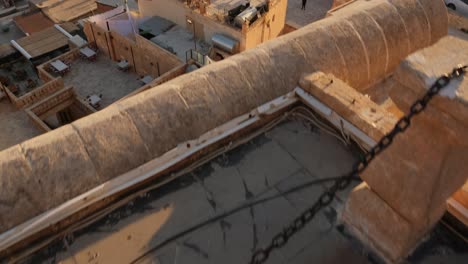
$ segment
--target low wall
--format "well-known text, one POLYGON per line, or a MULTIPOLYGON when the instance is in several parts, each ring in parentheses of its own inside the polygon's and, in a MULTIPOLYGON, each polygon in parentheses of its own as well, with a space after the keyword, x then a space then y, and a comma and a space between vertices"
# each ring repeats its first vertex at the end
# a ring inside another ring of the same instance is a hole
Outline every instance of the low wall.
POLYGON ((38 75, 41 80, 45 82, 49 82, 56 78, 48 71, 51 67, 51 62, 58 60, 60 60, 67 63, 70 63, 80 58, 80 48, 78 47, 50 60, 45 62, 37 67, 38 75))
POLYGON ((75 99, 75 93, 72 87, 68 87, 61 90, 51 95, 47 98, 35 104, 28 108, 28 109, 40 118, 44 118, 48 116, 47 113, 53 109, 58 108, 67 108, 61 104, 67 103, 67 107, 73 102, 66 102, 75 99))
POLYGON ((52 80, 19 97, 17 97, 6 87, 5 89, 12 103, 18 108, 24 108, 33 104, 45 98, 51 94, 63 88, 64 84, 63 79, 59 77, 52 80))
POLYGON ((37 69, 39 78, 45 83, 50 81, 54 79, 54 78, 45 68, 43 63, 42 65, 38 66, 37 69))
POLYGON ((92 108, 88 103, 84 102, 83 98, 81 98, 77 94, 73 103, 70 107, 70 111, 72 115, 73 120, 77 120, 81 118, 96 112, 96 109, 92 108))
POLYGON ((136 37, 137 48, 134 52, 137 69, 138 74, 143 75, 149 74, 154 77, 158 77, 171 70, 178 66, 183 65, 183 63, 178 57, 162 48, 158 46, 152 42, 137 34, 136 37))
POLYGON ((47 124, 45 124, 43 120, 42 120, 35 114, 31 111, 32 110, 27 109, 25 111, 31 122, 41 131, 45 133, 46 133, 52 130, 47 124))
POLYGON ((158 78, 154 80, 150 83, 146 85, 141 87, 134 91, 117 101, 118 102, 130 97, 131 97, 146 90, 153 88, 159 85, 169 81, 177 77, 186 73, 187 68, 190 64, 183 64, 166 73, 162 75, 158 78))
POLYGON ((129 62, 132 71, 136 72, 139 76, 150 75, 156 78, 170 71, 178 66, 183 65, 183 63, 178 57, 139 35, 135 35, 135 41, 119 34, 119 33, 112 31, 108 31, 99 27, 99 26, 86 21, 84 29, 87 38, 90 42, 94 41, 99 50, 103 50, 112 60, 116 61, 125 60, 129 62))

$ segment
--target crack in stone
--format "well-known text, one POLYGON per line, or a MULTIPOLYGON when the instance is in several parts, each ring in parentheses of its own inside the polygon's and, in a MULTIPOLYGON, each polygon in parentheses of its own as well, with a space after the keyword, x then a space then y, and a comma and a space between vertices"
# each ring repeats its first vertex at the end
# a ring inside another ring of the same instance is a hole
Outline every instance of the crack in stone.
POLYGON ((232 225, 228 222, 225 220, 223 219, 219 221, 220 225, 223 235, 223 247, 226 248, 226 229, 231 229, 232 225))
POLYGON ((217 204, 214 198, 213 192, 211 191, 205 186, 204 181, 205 180, 200 179, 193 171, 191 174, 194 179, 200 184, 205 192, 206 197, 205 195, 207 201, 213 209, 215 212, 217 208, 217 204))
POLYGON ((243 188, 244 186, 245 196, 246 200, 248 200, 254 197, 253 193, 249 190, 245 181, 246 180, 242 178, 243 188))
POLYGON ((192 250, 203 257, 203 258, 207 259, 209 258, 209 254, 205 251, 200 248, 197 244, 193 244, 186 241, 182 243, 184 244, 183 245, 188 248, 192 250))
POLYGON ((253 207, 250 207, 250 215, 252 220, 253 236, 253 244, 252 251, 253 251, 257 248, 258 240, 257 232, 257 228, 255 220, 255 215, 253 207))

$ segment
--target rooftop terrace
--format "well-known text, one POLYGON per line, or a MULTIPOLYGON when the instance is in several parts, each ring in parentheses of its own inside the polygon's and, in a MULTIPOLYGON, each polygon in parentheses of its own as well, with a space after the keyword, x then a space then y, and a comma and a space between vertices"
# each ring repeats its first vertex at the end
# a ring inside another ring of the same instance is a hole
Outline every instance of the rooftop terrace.
POLYGON ((77 94, 83 98, 94 94, 97 95, 102 94, 101 107, 106 107, 119 99, 132 92, 143 85, 138 75, 131 71, 123 72, 118 69, 116 63, 105 56, 105 55, 101 54, 97 56, 97 60, 92 62, 82 59, 75 60, 72 64, 70 72, 63 76, 65 86, 73 86, 77 94))

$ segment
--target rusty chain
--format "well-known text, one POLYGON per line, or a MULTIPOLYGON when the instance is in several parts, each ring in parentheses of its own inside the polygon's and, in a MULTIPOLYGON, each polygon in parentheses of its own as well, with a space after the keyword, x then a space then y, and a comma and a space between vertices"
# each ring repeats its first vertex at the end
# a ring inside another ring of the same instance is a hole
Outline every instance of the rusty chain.
POLYGON ((358 161, 350 172, 338 178, 331 187, 327 189, 312 206, 304 211, 303 213, 293 220, 291 224, 285 228, 279 233, 273 237, 269 245, 264 248, 257 249, 251 257, 250 264, 260 264, 265 262, 273 250, 283 247, 289 240, 293 236, 312 220, 317 213, 323 208, 331 204, 334 199, 337 192, 346 189, 350 184, 353 177, 358 177, 368 166, 372 160, 390 146, 397 135, 404 132, 411 125, 411 121, 413 117, 423 111, 434 96, 436 95, 452 81, 467 72, 468 65, 463 66, 459 65, 453 71, 438 78, 425 94, 424 96, 417 100, 411 105, 409 113, 400 119, 391 131, 381 138, 377 144, 371 148, 361 161, 358 161))

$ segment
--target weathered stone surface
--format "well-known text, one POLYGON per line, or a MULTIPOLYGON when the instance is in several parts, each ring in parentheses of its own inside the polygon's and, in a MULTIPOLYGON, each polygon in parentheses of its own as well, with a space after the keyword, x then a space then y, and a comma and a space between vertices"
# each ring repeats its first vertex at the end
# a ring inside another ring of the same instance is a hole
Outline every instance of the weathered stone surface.
MULTIPOLYGON (((395 79, 409 89, 413 91, 417 94, 423 94, 435 80, 444 74, 450 72, 456 67, 458 63, 468 63, 468 52, 460 52, 468 49, 468 41, 451 36, 447 36, 434 45, 430 47, 413 54, 403 61, 396 71, 395 75, 395 79)), ((447 113, 467 127, 468 125, 468 79, 465 77, 454 81, 441 91, 440 97, 435 98, 431 104, 435 106, 442 112, 447 113)))
MULTIPOLYGON (((343 56, 349 71, 351 73, 348 77, 349 79, 349 83, 353 85, 353 87, 363 88, 369 83, 370 77, 370 67, 371 67, 368 54, 367 49, 361 37, 353 27, 347 20, 339 20, 328 27, 327 30, 333 37, 343 56)), ((378 42, 378 38, 374 41, 378 42)))
POLYGON ((368 98, 351 87, 339 79, 329 74, 327 75, 321 72, 317 72, 306 76, 300 82, 300 86, 345 119, 376 141, 377 141, 392 129, 397 120, 395 116, 389 113, 373 102, 368 98))
POLYGON ((412 41, 408 42, 410 50, 414 51, 428 46, 431 44, 431 25, 426 13, 424 9, 420 5, 419 1, 395 0, 388 0, 393 5, 400 15, 402 20, 405 21, 405 30, 401 33, 407 36, 412 36, 412 41))
MULTIPOLYGON (((85 190, 88 190, 105 180, 105 178, 101 178, 96 171, 93 161, 89 157, 83 143, 72 126, 66 126, 59 131, 52 131, 39 138, 35 138, 29 141, 25 142, 21 145, 26 158, 29 162, 33 174, 42 175, 36 179, 39 188, 33 191, 44 195, 36 201, 40 208, 52 208, 60 204, 56 202, 64 199, 68 200, 80 194, 85 190), (60 160, 65 156, 70 156, 70 162, 65 163, 60 160)), ((30 184, 26 182, 22 185, 27 186, 30 184)))
POLYGON ((401 59, 405 57, 411 52, 409 49, 409 44, 411 41, 401 34, 405 32, 405 25, 396 9, 392 5, 386 2, 381 5, 376 6, 370 10, 366 10, 365 14, 369 16, 377 23, 379 27, 384 33, 386 41, 388 53, 388 61, 385 68, 387 72, 391 72, 399 63, 401 59))
POLYGON ((361 176, 372 189, 375 192, 393 208, 412 223, 419 224, 425 224, 428 220, 429 207, 432 201, 433 192, 436 185, 441 177, 448 180, 444 175, 440 175, 440 170, 444 158, 444 154, 450 149, 451 142, 444 130, 437 124, 416 118, 412 122, 411 127, 394 139, 391 146, 377 157, 362 174, 361 176))
POLYGON ((39 181, 41 176, 32 173, 29 161, 26 160, 20 145, 15 146, 0 152, 0 226, 0 230, 5 230, 14 226, 26 220, 33 215, 40 213, 43 209, 38 202, 43 194, 40 192, 41 188, 39 181))
POLYGON ((461 146, 457 145, 450 148, 448 152, 445 155, 444 161, 440 173, 439 182, 435 186, 432 197, 431 206, 429 209, 432 215, 431 218, 439 219, 440 214, 437 209, 441 206, 445 207, 445 201, 457 190, 462 186, 468 178, 468 146, 461 146))
POLYGON ((447 35, 448 31, 448 16, 447 9, 440 4, 444 4, 444 1, 424 0, 417 0, 419 7, 423 9, 430 24, 431 34, 431 39, 430 43, 432 44, 436 42, 441 38, 447 35))
MULTIPOLYGON (((349 77, 351 74, 343 55, 332 35, 328 31, 325 26, 318 26, 313 28, 307 28, 307 35, 299 35, 294 39, 302 48, 302 49, 307 51, 304 56, 306 60, 311 63, 314 69, 319 69, 324 72, 331 73, 349 83, 349 77), (314 38, 314 41, 309 40, 314 38)), ((333 17, 328 19, 335 21, 333 17)), ((326 25, 331 22, 330 20, 326 25)), ((320 21, 315 23, 320 23, 320 21)))
MULTIPOLYGON (((455 140, 458 144, 467 145, 468 143, 468 127, 461 122, 459 117, 463 115, 466 112, 463 105, 454 103, 450 104, 446 104, 446 109, 441 109, 437 105, 441 103, 446 103, 451 99, 436 96, 421 114, 417 117, 428 122, 439 122, 439 128, 444 130, 447 136, 455 140), (449 113, 456 113, 459 115, 453 115, 449 113), (459 108, 459 112, 454 110, 459 108)), ((397 106, 406 113, 408 113, 410 107, 418 98, 418 94, 411 89, 394 80, 389 80, 395 83, 394 84, 390 92, 390 96, 397 106)))
MULTIPOLYGON (((368 61, 368 78, 365 86, 374 83, 387 74, 385 66, 387 65, 390 54, 387 53, 387 48, 386 37, 381 29, 371 17, 358 14, 354 14, 347 19, 347 23, 349 23, 358 34, 360 41, 363 45, 366 56, 366 60, 368 61)), ((363 87, 354 86, 358 89, 363 87)))
POLYGON ((387 261, 392 262, 396 262, 408 254, 411 249, 415 239, 411 225, 395 211, 383 200, 376 194, 363 182, 353 190, 348 199, 342 217, 343 221, 347 224, 356 236, 358 236, 363 243, 372 248, 382 257, 387 261))
MULTIPOLYGON (((111 107, 85 118, 78 120, 71 124, 77 130, 79 135, 83 142, 91 160, 100 176, 101 182, 110 179, 128 171, 140 165, 149 160, 150 155, 147 149, 131 119, 127 116, 118 111, 116 107, 111 107)), ((62 132, 57 129, 58 133, 62 132)))
MULTIPOLYGON (((314 61, 306 61, 305 58, 307 51, 303 50, 299 44, 293 40, 291 36, 287 36, 283 38, 279 38, 275 41, 268 44, 270 45, 260 45, 258 48, 258 52, 264 52, 269 58, 270 71, 268 75, 273 74, 277 74, 279 78, 279 83, 272 83, 270 80, 271 85, 271 89, 283 91, 282 95, 295 88, 301 74, 308 69, 310 69, 310 65, 314 61), (277 85, 279 87, 272 88, 277 85)), ((309 41, 312 41, 310 37, 308 35, 309 41)))
POLYGON ((194 130, 186 129, 179 129, 179 127, 185 127, 192 123, 188 110, 181 97, 177 92, 173 85, 169 85, 162 93, 159 89, 150 90, 143 97, 141 94, 134 97, 132 101, 124 104, 120 102, 116 105, 121 111, 126 113, 133 121, 143 141, 147 146, 152 158, 158 157, 165 153, 184 140, 191 139, 196 137, 194 130))

